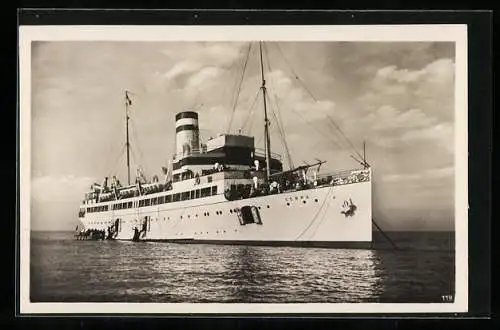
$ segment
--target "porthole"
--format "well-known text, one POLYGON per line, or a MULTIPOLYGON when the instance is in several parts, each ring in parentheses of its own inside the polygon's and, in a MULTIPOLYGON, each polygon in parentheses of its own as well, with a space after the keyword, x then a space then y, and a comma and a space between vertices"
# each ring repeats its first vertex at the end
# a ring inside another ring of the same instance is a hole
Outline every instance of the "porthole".
POLYGON ((304 199, 303 203, 305 204, 306 202, 304 199))
POLYGON ((295 196, 295 200, 298 200, 298 196, 295 196))
POLYGON ((268 206, 267 204, 267 208, 270 208, 269 204, 268 206))
POLYGON ((300 195, 300 199, 303 199, 305 197, 301 196, 300 195))
POLYGON ((315 202, 318 202, 318 199, 315 199, 315 202))
POLYGON ((233 213, 232 209, 230 209, 230 213, 233 213))
POLYGON ((287 206, 290 206, 290 203, 287 203, 287 206))

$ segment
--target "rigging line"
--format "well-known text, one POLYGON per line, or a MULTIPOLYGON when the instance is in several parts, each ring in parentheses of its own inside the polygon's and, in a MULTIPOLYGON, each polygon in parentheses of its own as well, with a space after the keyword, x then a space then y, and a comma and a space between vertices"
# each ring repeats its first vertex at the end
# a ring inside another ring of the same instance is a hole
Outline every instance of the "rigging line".
POLYGON ((259 95, 260 95, 261 89, 258 89, 258 90, 248 111, 248 114, 243 124, 242 130, 245 131, 247 124, 248 126, 251 122, 250 118, 251 119, 253 119, 252 114, 253 116, 254 111, 253 111, 259 95))
POLYGON ((259 140, 258 140, 256 144, 255 142, 255 147, 257 147, 262 140, 264 135, 265 134, 260 135, 259 133, 259 140))
MULTIPOLYGON (((310 96, 315 102, 319 102, 302 80, 293 69, 293 68, 281 49, 280 44, 276 43, 277 48, 279 52, 283 58, 286 64, 292 73, 295 77, 295 78, 302 86, 310 96)), ((361 156, 352 143, 340 128, 333 120, 328 114, 325 114, 328 119, 329 119, 330 123, 334 125, 334 126, 342 136, 348 143, 353 150, 360 156, 361 156)))
POLYGON ((111 165, 111 171, 112 173, 116 173, 115 169, 118 167, 118 163, 120 162, 124 155, 125 154, 126 144, 124 144, 121 149, 119 154, 113 165, 112 167, 111 165))
POLYGON ((137 151, 139 154, 138 160, 141 162, 137 163, 135 164, 143 164, 140 166, 144 166, 145 164, 145 158, 141 148, 140 147, 140 141, 137 135, 136 130, 137 130, 134 121, 131 120, 132 136, 132 138, 136 141, 135 146, 134 148, 138 150, 137 151))
MULTIPOLYGON (((316 126, 310 123, 299 113, 292 108, 294 107, 290 107, 291 110, 301 117, 302 121, 303 120, 325 137, 336 146, 341 149, 345 149, 344 148, 341 143, 333 138, 333 136, 331 137, 326 134, 318 129, 316 126)), ((285 60, 287 59, 283 56, 283 57, 285 60)), ((293 71, 293 69, 291 68, 289 69, 293 71)))
POLYGON ((313 218, 308 225, 295 239, 295 241, 296 241, 303 236, 316 221, 321 212, 322 212, 325 205, 330 196, 330 193, 334 190, 330 188, 325 197, 325 198, 320 206, 317 213, 315 214, 313 218))
POLYGON ((319 133, 322 135, 336 146, 342 149, 342 147, 337 141, 333 139, 329 136, 320 130, 311 123, 306 119, 298 112, 292 107, 290 107, 290 110, 299 116, 305 123, 309 125, 319 133))
MULTIPOLYGON (((276 44, 278 49, 284 60, 287 66, 294 76, 295 78, 309 95, 315 102, 318 102, 317 98, 314 96, 310 90, 300 78, 293 68, 288 60, 284 55, 279 44, 276 44)), ((328 120, 328 123, 332 124, 333 122, 333 127, 337 129, 338 132, 342 133, 339 127, 336 125, 328 114, 325 114, 328 120)), ((345 139, 349 142, 346 136, 342 134, 344 138, 345 139)))
MULTIPOLYGON (((237 84, 238 74, 237 76, 238 71, 237 69, 240 65, 241 67, 240 61, 233 61, 228 67, 228 80, 232 82, 234 78, 234 85, 231 91, 231 96, 230 94, 231 99, 230 104, 231 106, 233 104, 235 97, 237 84), (235 75, 233 79, 233 74, 235 75), (240 64, 239 66, 237 65, 240 64)), ((223 92, 222 94, 223 96, 230 93, 226 92, 231 89, 229 85, 229 84, 223 88, 223 92)))
POLYGON ((135 152, 135 148, 130 148, 133 161, 136 166, 136 175, 137 173, 137 169, 140 169, 141 174, 145 176, 147 178, 146 172, 143 167, 138 164, 141 164, 137 162, 137 156, 135 152))
POLYGON ((326 205, 326 209, 325 213, 319 222, 314 231, 310 237, 311 240, 316 234, 321 226, 325 221, 328 218, 325 216, 328 209, 328 208, 332 202, 333 201, 329 198, 331 194, 332 196, 333 194, 334 189, 332 186, 328 192, 327 191, 327 196, 325 197, 325 201, 328 200, 327 204, 326 205))
POLYGON ((276 122, 278 130, 284 145, 287 158, 290 168, 293 168, 293 164, 290 152, 284 131, 282 126, 278 119, 274 110, 274 106, 269 96, 267 96, 269 100, 270 108, 276 122))
POLYGON ((348 143, 349 145, 356 154, 362 159, 363 159, 362 155, 359 153, 350 140, 346 137, 344 133, 331 117, 327 114, 325 114, 330 123, 336 128, 348 143))
POLYGON ((237 90, 236 97, 234 100, 232 108, 231 116, 229 122, 227 130, 227 134, 230 131, 236 108, 238 104, 240 92, 241 92, 241 88, 243 84, 245 72, 247 67, 248 61, 252 44, 250 41, 247 51, 245 61, 244 63, 242 72, 237 90))
POLYGON ((248 123, 244 123, 248 126, 247 132, 249 133, 247 134, 251 134, 255 120, 256 117, 258 117, 258 113, 255 112, 255 107, 257 103, 258 98, 256 98, 260 95, 261 89, 259 88, 255 99, 253 105, 252 103, 251 112, 248 119, 248 123))
POLYGON ((105 157, 105 161, 102 164, 102 168, 101 172, 106 172, 111 169, 114 168, 110 165, 117 162, 117 158, 119 160, 124 152, 124 149, 126 145, 124 144, 121 149, 120 148, 118 153, 115 153, 117 149, 113 150, 112 145, 113 147, 112 143, 110 143, 108 152, 106 153, 107 157, 105 157))
POLYGON ((395 250, 398 250, 398 247, 394 242, 380 227, 376 222, 374 218, 372 218, 372 222, 377 229, 381 232, 384 237, 388 240, 395 250))
POLYGON ((143 161, 140 155, 137 158, 137 154, 134 154, 134 153, 136 149, 139 151, 140 151, 140 144, 139 140, 136 135, 135 130, 135 125, 131 120, 131 126, 132 138, 135 142, 134 144, 134 148, 130 147, 132 146, 129 147, 133 154, 134 162, 137 167, 142 161, 143 161))
MULTIPOLYGON (((110 164, 113 162, 115 153, 113 152, 115 148, 113 147, 117 145, 115 145, 113 139, 108 140, 109 144, 107 150, 105 161, 102 163, 103 169, 102 167, 102 171, 106 172, 109 168, 110 164)), ((113 123, 110 127, 110 131, 112 132, 112 136, 121 136, 122 121, 113 121, 113 123)), ((116 157, 120 157, 120 154, 117 154, 116 157)), ((121 150, 120 153, 122 152, 121 150)))
POLYGON ((285 142, 285 146, 287 149, 287 151, 291 168, 293 168, 294 167, 292 159, 288 149, 288 143, 286 137, 286 133, 282 119, 281 115, 281 111, 277 100, 277 96, 274 94, 273 93, 274 100, 275 98, 274 103, 277 109, 279 120, 277 119, 275 120, 279 121, 283 134, 283 138, 285 142))
MULTIPOLYGON (((284 145, 286 150, 290 168, 294 167, 293 163, 286 138, 286 134, 281 114, 281 111, 276 93, 274 93, 271 89, 275 103, 276 108, 278 113, 278 118, 275 113, 273 113, 280 129, 282 134, 282 138, 284 142, 284 145)), ((264 45, 264 49, 267 60, 267 64, 269 72, 272 72, 271 63, 269 54, 266 42, 264 45)), ((270 82, 274 89, 275 85, 273 80, 271 78, 270 82)), ((272 104, 271 99, 270 102, 272 104)))
POLYGON ((287 143, 286 138, 282 129, 278 123, 278 119, 273 108, 274 107, 271 107, 271 111, 277 123, 278 131, 283 142, 283 145, 285 149, 286 154, 289 167, 291 169, 294 167, 293 164, 290 151, 287 143))

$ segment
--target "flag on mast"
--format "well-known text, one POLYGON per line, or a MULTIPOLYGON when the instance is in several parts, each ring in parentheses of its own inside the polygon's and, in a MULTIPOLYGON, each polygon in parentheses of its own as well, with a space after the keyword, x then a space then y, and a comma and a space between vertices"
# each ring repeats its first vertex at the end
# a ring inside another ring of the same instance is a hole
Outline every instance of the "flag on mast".
POLYGON ((129 99, 128 91, 125 92, 125 93, 127 105, 130 105, 128 106, 132 105, 132 102, 130 98, 129 99))

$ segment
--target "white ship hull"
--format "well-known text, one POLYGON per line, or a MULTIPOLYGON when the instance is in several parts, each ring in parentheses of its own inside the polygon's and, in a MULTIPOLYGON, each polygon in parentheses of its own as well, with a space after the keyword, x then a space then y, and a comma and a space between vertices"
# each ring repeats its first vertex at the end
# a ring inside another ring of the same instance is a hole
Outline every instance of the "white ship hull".
POLYGON ((367 181, 335 186, 330 185, 316 188, 231 201, 227 201, 223 194, 180 202, 128 209, 86 214, 81 220, 86 229, 105 230, 119 219, 119 224, 115 239, 122 240, 133 240, 135 229, 147 228, 140 235, 140 241, 168 241, 186 243, 236 244, 269 245, 288 245, 358 247, 370 246, 372 239, 372 201, 371 180, 367 181), (236 211, 245 206, 256 206, 262 223, 251 223, 242 225, 236 211), (354 207, 353 212, 343 213, 351 202, 354 207), (147 219, 147 225, 143 227, 144 223, 143 219, 147 219))

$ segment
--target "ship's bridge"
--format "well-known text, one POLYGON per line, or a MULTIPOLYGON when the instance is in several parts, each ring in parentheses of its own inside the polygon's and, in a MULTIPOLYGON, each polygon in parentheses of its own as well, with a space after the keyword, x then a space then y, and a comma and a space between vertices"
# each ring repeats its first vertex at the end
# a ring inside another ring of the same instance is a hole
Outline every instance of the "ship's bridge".
MULTIPOLYGON (((218 136, 210 139, 198 149, 184 150, 184 152, 175 155, 172 163, 173 171, 173 178, 174 182, 186 179, 183 174, 190 173, 198 174, 200 176, 206 175, 209 171, 213 170, 215 165, 218 164, 230 169, 246 171, 256 167, 255 161, 259 162, 258 166, 262 169, 265 168, 265 151, 254 148, 254 137, 244 135, 228 134, 222 134, 218 136)), ((282 165, 281 156, 277 154, 272 154, 270 162, 271 172, 278 172, 282 171, 282 165)))

